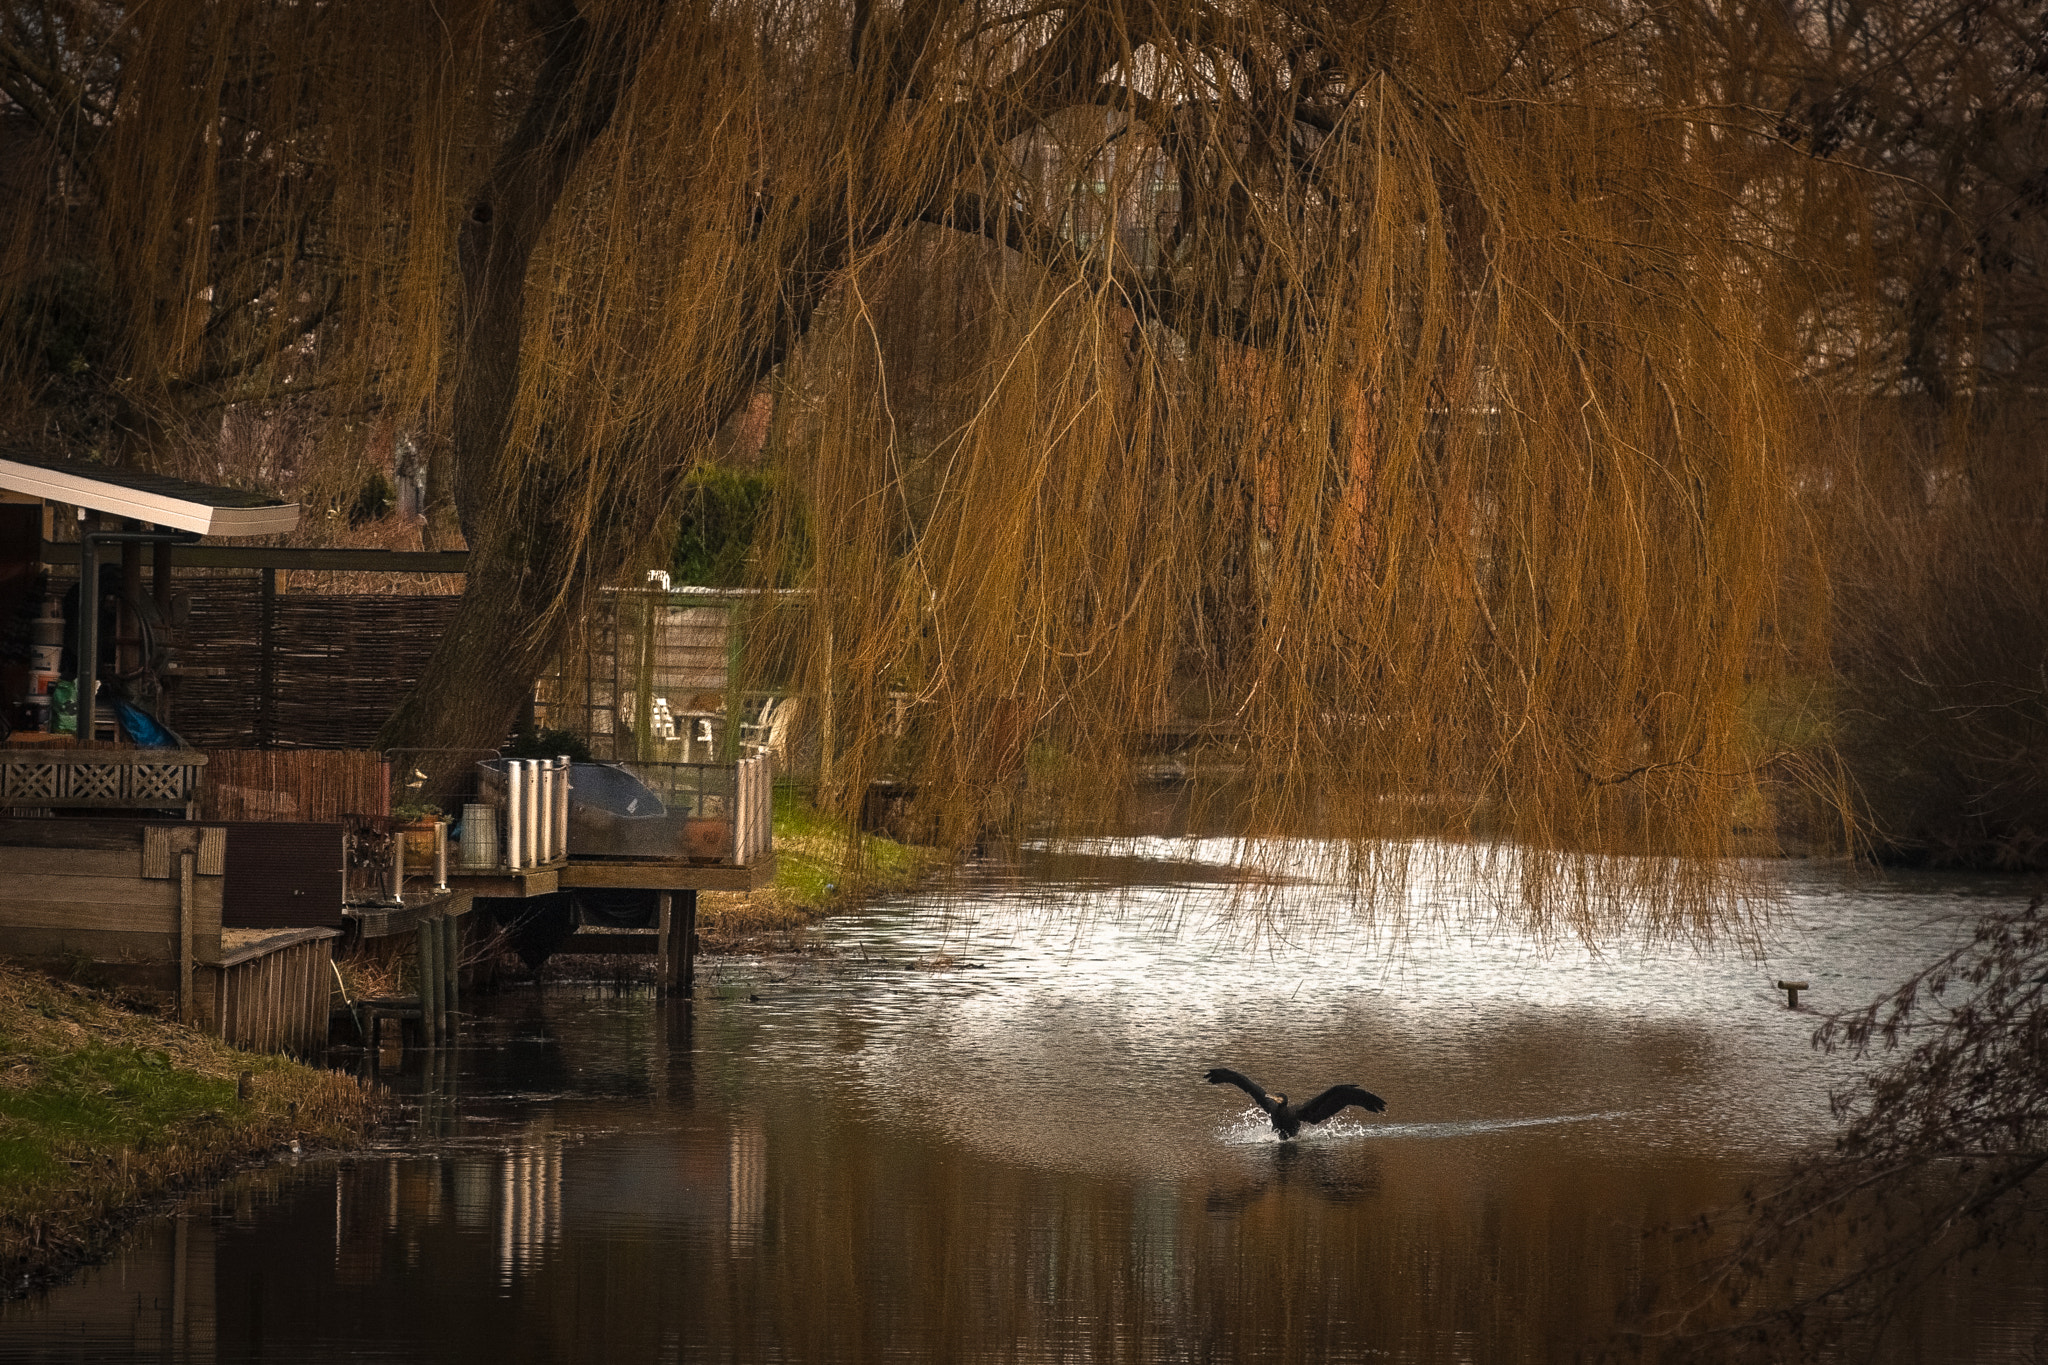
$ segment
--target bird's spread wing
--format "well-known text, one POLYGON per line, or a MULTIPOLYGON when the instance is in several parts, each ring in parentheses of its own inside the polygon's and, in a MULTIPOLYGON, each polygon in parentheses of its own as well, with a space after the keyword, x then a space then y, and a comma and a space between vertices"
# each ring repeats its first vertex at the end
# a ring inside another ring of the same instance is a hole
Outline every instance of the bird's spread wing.
POLYGON ((1212 1084, 1232 1084, 1246 1092, 1265 1111, 1270 1114, 1276 1109, 1277 1104, 1257 1083, 1240 1073, 1226 1068, 1216 1068, 1206 1072, 1205 1079, 1212 1084))
POLYGON ((1299 1116, 1304 1123, 1320 1123, 1330 1118, 1349 1105, 1357 1105, 1376 1113, 1385 1112, 1386 1102, 1378 1096, 1355 1085, 1341 1084, 1329 1088, 1298 1109, 1299 1116))

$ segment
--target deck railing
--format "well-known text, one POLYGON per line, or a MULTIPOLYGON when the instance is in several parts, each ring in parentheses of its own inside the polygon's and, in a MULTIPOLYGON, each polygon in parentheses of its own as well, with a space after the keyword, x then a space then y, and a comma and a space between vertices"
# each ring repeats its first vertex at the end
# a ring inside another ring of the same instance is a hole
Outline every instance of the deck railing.
POLYGON ((721 764, 634 762, 622 764, 663 802, 667 814, 659 820, 591 821, 579 838, 573 856, 596 859, 611 856, 680 858, 691 862, 747 866, 772 850, 773 759, 767 755, 721 764))
POLYGON ((207 754, 191 750, 163 749, 25 749, 0 751, 0 809, 184 809, 188 816, 196 813, 201 768, 207 763, 207 754))

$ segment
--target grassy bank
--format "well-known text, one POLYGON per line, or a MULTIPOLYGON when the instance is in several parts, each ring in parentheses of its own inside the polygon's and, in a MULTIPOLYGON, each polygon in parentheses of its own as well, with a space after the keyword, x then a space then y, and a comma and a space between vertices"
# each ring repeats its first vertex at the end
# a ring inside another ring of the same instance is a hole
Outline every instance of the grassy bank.
POLYGON ((0 963, 0 1296, 10 1296, 98 1255, 149 1201, 299 1142, 307 1148, 349 1145, 358 1140, 373 1115, 374 1101, 352 1078, 271 1056, 246 1053, 165 1020, 128 1011, 101 994, 0 963))
POLYGON ((749 894, 705 892, 700 898, 699 929, 703 950, 710 953, 804 951, 809 926, 866 896, 909 888, 932 868, 934 852, 875 835, 859 835, 859 854, 851 870, 847 865, 849 829, 841 820, 817 809, 798 791, 783 788, 776 795, 774 830, 777 876, 774 886, 749 894))

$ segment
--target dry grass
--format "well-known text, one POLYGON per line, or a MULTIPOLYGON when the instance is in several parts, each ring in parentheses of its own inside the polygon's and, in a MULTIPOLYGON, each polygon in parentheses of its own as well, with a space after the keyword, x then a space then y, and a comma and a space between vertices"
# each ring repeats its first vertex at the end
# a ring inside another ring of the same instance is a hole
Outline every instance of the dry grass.
POLYGON ((868 834, 851 841, 846 824, 819 810, 792 789, 777 794, 774 837, 777 866, 777 884, 751 894, 705 892, 700 896, 698 926, 702 951, 709 954, 746 953, 801 953, 815 951, 807 933, 812 925, 870 895, 905 889, 918 883, 939 858, 935 851, 868 834))
POLYGON ((119 1230, 146 1202, 297 1142, 306 1147, 348 1146, 361 1139, 377 1101, 350 1077, 308 1067, 282 1057, 246 1053, 175 1023, 122 1009, 100 994, 0 964, 0 1284, 6 1293, 20 1292, 102 1252, 119 1230))
POLYGON ((834 905, 805 902, 777 886, 752 893, 700 893, 698 927, 700 951, 709 955, 814 952, 808 930, 834 912, 834 905))

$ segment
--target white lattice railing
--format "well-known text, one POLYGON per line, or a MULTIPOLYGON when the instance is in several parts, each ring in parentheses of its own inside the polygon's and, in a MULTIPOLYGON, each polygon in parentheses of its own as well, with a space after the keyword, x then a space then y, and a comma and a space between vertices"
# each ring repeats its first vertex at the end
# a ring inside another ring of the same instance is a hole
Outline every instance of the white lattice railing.
POLYGON ((47 750, 0 752, 0 808, 189 808, 197 801, 201 768, 208 762, 205 754, 193 750, 47 750))

